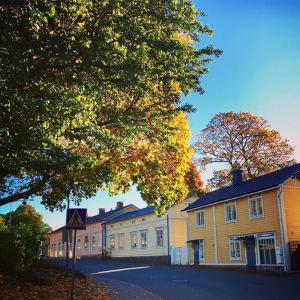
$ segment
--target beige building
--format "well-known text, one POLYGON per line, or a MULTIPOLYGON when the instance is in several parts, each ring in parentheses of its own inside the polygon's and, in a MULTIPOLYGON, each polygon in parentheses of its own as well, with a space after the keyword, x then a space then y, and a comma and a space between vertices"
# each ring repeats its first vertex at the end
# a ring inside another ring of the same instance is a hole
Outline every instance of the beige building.
POLYGON ((148 207, 134 211, 129 212, 110 219, 105 225, 105 230, 106 250, 108 255, 114 258, 138 261, 160 262, 164 263, 169 262, 171 254, 169 250, 180 247, 186 248, 187 235, 186 228, 187 213, 181 211, 196 198, 190 198, 176 205, 169 209, 167 215, 163 216, 155 215, 153 207, 148 207))
POLYGON ((157 216, 154 212, 153 207, 148 207, 134 211, 126 213, 112 219, 105 224, 106 230, 106 247, 108 255, 114 258, 138 261, 156 261, 160 258, 160 262, 168 262, 168 239, 167 216, 157 216))
MULTIPOLYGON (((105 212, 105 209, 99 209, 99 214, 94 216, 88 217, 87 222, 86 230, 78 230, 77 233, 76 250, 76 254, 78 257, 85 256, 93 256, 102 255, 103 243, 103 224, 105 221, 122 214, 135 210, 137 210, 137 206, 131 205, 123 206, 123 202, 118 202, 116 209, 105 212)), ((66 230, 65 226, 64 226, 50 233, 49 238, 49 247, 48 252, 50 257, 64 257, 66 254, 67 243, 66 242, 66 230)), ((72 231, 70 231, 69 244, 69 252, 72 256, 72 231)))

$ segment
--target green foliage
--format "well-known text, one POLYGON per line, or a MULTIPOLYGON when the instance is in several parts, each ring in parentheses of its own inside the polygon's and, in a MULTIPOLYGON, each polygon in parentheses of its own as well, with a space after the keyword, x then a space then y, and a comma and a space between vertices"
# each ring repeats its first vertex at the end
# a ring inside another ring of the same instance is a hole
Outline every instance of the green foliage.
MULTIPOLYGON (((63 200, 69 198, 76 203, 119 180, 119 175, 110 164, 115 157, 122 156, 141 138, 147 137, 151 143, 164 143, 167 149, 169 138, 174 132, 169 122, 181 111, 192 111, 192 106, 180 104, 180 94, 187 94, 192 91, 203 92, 200 84, 201 76, 207 73, 206 66, 214 56, 219 56, 221 52, 210 45, 203 48, 196 47, 202 36, 212 34, 211 29, 199 21, 203 14, 196 10, 190 1, 133 1, 123 0, 112 1, 65 0, 61 1, 31 1, 23 6, 0 5, 0 26, 1 30, 0 51, 0 205, 14 201, 40 195, 44 205, 50 208, 63 208, 63 200)), ((119 192, 128 189, 128 181, 119 186, 119 192)), ((139 182, 144 182, 141 169, 139 182)))
MULTIPOLYGON (((16 211, 12 213, 12 222, 11 227, 3 226, 0 229, 0 264, 20 270, 24 270, 33 264, 38 258, 41 242, 46 239, 47 234, 51 229, 48 225, 43 223, 42 216, 35 211, 31 205, 21 205, 16 211)), ((10 218, 7 214, 6 219, 10 218)))

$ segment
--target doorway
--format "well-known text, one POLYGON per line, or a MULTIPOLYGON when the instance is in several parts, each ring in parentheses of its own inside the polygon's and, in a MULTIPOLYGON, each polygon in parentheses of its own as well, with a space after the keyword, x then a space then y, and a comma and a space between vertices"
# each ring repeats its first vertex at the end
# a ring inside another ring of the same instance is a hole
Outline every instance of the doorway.
POLYGON ((198 240, 193 242, 194 256, 194 265, 199 265, 199 242, 198 240))
POLYGON ((256 267, 256 261, 255 244, 255 239, 252 235, 251 237, 247 237, 245 240, 246 245, 247 259, 247 268, 250 269, 255 269, 256 267))

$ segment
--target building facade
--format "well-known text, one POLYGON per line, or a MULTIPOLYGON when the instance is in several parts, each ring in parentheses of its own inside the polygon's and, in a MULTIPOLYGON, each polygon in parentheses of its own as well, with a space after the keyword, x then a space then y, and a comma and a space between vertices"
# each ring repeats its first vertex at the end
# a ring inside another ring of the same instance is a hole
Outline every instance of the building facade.
MULTIPOLYGON (((101 208, 99 210, 99 214, 91 217, 87 217, 87 225, 85 230, 77 230, 76 251, 76 257, 87 256, 101 256, 103 253, 103 242, 104 244, 103 235, 103 225, 105 221, 122 214, 131 211, 139 209, 136 206, 132 205, 123 206, 123 202, 118 202, 116 209, 112 210, 106 212, 105 209, 101 208)), ((67 250, 67 237, 65 225, 49 234, 49 244, 48 253, 50 257, 65 257, 67 250)), ((69 234, 69 254, 71 257, 73 248, 72 246, 73 240, 72 236, 72 232, 70 229, 69 234)))
POLYGON ((296 246, 295 252, 300 250, 300 163, 293 166, 246 181, 242 181, 241 173, 235 174, 233 185, 208 193, 187 207, 188 219, 187 223, 189 264, 204 265, 246 267, 250 269, 273 269, 289 271, 293 268, 293 253, 290 248, 291 243, 299 241, 299 250, 296 246))
POLYGON ((157 216, 154 212, 153 207, 147 207, 132 212, 126 213, 112 219, 105 224, 106 228, 106 247, 108 255, 112 258, 143 262, 159 262, 163 263, 168 262, 169 258, 168 247, 169 243, 168 238, 168 233, 167 216, 157 216))

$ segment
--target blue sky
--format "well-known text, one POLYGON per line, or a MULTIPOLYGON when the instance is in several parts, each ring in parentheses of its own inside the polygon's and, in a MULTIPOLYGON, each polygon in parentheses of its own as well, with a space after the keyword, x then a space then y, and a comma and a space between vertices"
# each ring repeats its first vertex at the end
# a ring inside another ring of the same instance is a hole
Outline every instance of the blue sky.
MULTIPOLYGON (((202 0, 195 2, 196 6, 205 12, 206 16, 202 21, 208 24, 214 29, 215 33, 211 39, 204 38, 203 43, 211 43, 224 51, 223 55, 209 65, 209 74, 203 77, 202 85, 206 91, 204 95, 191 94, 184 101, 190 102, 197 108, 196 112, 190 115, 189 120, 192 132, 192 143, 199 132, 217 112, 234 111, 247 111, 266 118, 274 129, 279 131, 284 138, 288 138, 292 145, 296 146, 295 157, 300 162, 300 29, 300 0, 202 0)), ((96 197, 84 201, 80 207, 87 207, 89 215, 97 214, 98 208, 102 207, 107 209, 114 208, 117 201, 123 201, 125 205, 131 203, 143 208, 146 204, 134 189, 133 192, 110 198, 105 192, 99 192, 96 197)), ((54 229, 65 224, 65 212, 59 212, 51 213, 43 208, 37 199, 32 203, 36 209, 44 215, 44 218, 54 229)), ((7 205, 0 208, 1 214, 9 211, 11 205, 7 205)), ((207 173, 203 175, 204 179, 209 177, 213 168, 210 168, 207 173)), ((13 203, 12 209, 16 208, 20 203, 13 203)))

